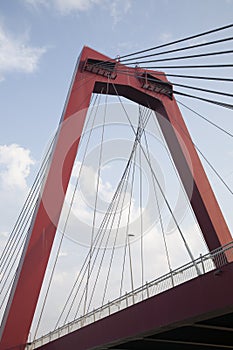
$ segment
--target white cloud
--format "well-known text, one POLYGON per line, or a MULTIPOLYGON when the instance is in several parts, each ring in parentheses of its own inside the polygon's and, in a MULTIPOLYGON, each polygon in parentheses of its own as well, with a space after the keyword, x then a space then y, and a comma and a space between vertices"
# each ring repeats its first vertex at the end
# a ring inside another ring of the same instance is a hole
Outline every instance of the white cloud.
POLYGON ((0 79, 2 80, 5 74, 5 73, 15 71, 27 73, 31 73, 35 71, 38 67, 39 62, 42 56, 46 52, 46 48, 34 47, 27 44, 28 38, 24 35, 21 37, 16 37, 7 32, 4 27, 0 23, 0 79))
MULTIPOLYGON (((0 228, 0 256, 9 238, 10 237, 15 237, 11 242, 11 248, 13 256, 12 263, 13 264, 9 266, 13 274, 19 259, 24 235, 27 230, 27 220, 19 221, 18 222, 17 226, 14 226, 27 195, 29 188, 27 182, 30 171, 30 168, 34 163, 31 157, 29 150, 14 144, 8 145, 0 145, 0 211, 1 215, 0 228), (14 231, 14 236, 9 236, 14 227, 18 229, 14 231)), ((8 276, 9 268, 5 277, 9 276, 8 280, 6 283, 1 297, 3 297, 5 292, 9 289, 9 282, 12 276, 10 273, 8 276)), ((0 287, 4 287, 2 283, 0 287)))
POLYGON ((108 2, 109 4, 110 9, 110 13, 113 18, 114 22, 114 24, 116 24, 121 20, 123 16, 127 14, 131 7, 131 0, 126 0, 124 1, 120 0, 117 0, 108 2))
POLYGON ((56 10, 62 15, 68 15, 75 12, 83 12, 91 10, 93 7, 98 6, 102 9, 107 10, 113 19, 115 25, 117 23, 122 19, 123 16, 127 14, 131 7, 132 0, 52 0, 50 5, 44 0, 25 0, 26 3, 37 9, 40 7, 49 7, 52 3, 52 7, 56 10))
POLYGON ((54 6, 58 9, 60 13, 64 14, 68 14, 74 11, 87 11, 97 4, 99 4, 102 2, 99 0, 54 0, 54 6))
POLYGON ((30 166, 35 164, 30 155, 30 150, 23 148, 16 144, 12 144, 10 145, 0 145, 0 181, 1 187, 6 189, 13 188, 17 188, 21 190, 26 190, 27 186, 26 180, 30 172, 30 166))
POLYGON ((165 43, 172 40, 172 34, 168 32, 163 32, 165 33, 160 34, 160 41, 163 43, 165 43))
POLYGON ((39 6, 43 6, 48 7, 48 3, 47 0, 25 0, 25 3, 35 8, 39 8, 39 6))
POLYGON ((44 7, 49 8, 51 4, 57 10, 58 10, 61 14, 66 15, 74 11, 86 11, 93 7, 96 3, 97 4, 101 3, 101 0, 54 0, 50 1, 50 3, 45 0, 25 0, 26 4, 30 5, 31 6, 35 9, 39 9, 40 7, 44 7))
POLYGON ((192 39, 188 41, 188 46, 199 45, 204 44, 208 42, 206 39, 202 39, 196 38, 197 39, 192 39))

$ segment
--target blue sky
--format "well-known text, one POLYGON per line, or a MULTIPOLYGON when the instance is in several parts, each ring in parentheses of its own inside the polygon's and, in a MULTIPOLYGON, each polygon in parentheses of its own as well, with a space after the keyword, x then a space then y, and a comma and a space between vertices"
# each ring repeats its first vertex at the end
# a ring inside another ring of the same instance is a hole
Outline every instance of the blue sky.
MULTIPOLYGON (((83 46, 87 45, 112 57, 153 46, 227 24, 232 22, 233 14, 233 0, 227 0, 165 0, 161 1, 153 0, 48 0, 18 0, 12 1, 0 0, 0 90, 1 112, 0 145, 5 146, 1 167, 4 175, 9 167, 15 167, 15 160, 14 155, 17 149, 10 145, 15 144, 21 147, 22 159, 20 166, 21 172, 12 175, 14 180, 19 175, 22 186, 26 185, 30 165, 35 164, 31 169, 33 176, 47 144, 59 121, 71 79, 76 60, 83 46), (5 158, 12 159, 10 166, 5 158), (7 152, 12 155, 8 158, 7 152)), ((12 181, 9 176, 7 182, 12 181)))
MULTIPOLYGON (((2 221, 0 223, 0 250, 13 225, 30 186, 44 152, 60 118, 77 58, 83 46, 87 45, 111 57, 125 54, 181 38, 231 23, 233 18, 233 0, 75 0, 0 0, 0 101, 1 107, 0 118, 1 122, 0 135, 0 207, 2 221)), ((210 131, 209 138, 204 123, 197 124, 191 116, 186 122, 192 128, 195 141, 200 142, 207 155, 216 162, 217 168, 221 171, 229 185, 233 188, 232 169, 232 141, 227 140, 224 149, 223 139, 210 131)), ((192 101, 189 106, 197 109, 210 119, 232 131, 232 117, 231 112, 192 101)), ((215 189, 223 206, 229 225, 233 227, 230 202, 232 198, 226 195, 221 186, 216 185, 215 189)), ((221 58, 221 62, 232 63, 232 58, 221 58)), ((216 178, 209 172, 212 183, 217 184, 216 178)), ((232 72, 225 71, 225 75, 232 77, 232 72)))
POLYGON ((3 123, 0 132, 0 139, 2 144, 16 143, 30 149, 34 158, 40 158, 42 150, 51 132, 55 128, 60 117, 74 67, 77 57, 83 46, 87 45, 113 57, 117 55, 156 45, 163 42, 224 25, 232 21, 233 5, 232 0, 198 0, 194 1, 184 0, 165 0, 161 1, 153 0, 140 1, 136 0, 51 0, 47 1, 39 0, 24 0, 8 1, 0 0, 1 57, 0 76, 3 80, 1 84, 1 119, 3 123))

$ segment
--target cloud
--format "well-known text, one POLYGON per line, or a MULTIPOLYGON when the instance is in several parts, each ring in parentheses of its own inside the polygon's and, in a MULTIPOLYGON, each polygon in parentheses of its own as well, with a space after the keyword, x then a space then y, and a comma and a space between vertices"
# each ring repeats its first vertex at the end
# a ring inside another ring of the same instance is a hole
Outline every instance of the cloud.
POLYGON ((23 148, 16 144, 9 145, 0 145, 0 184, 2 188, 7 189, 11 189, 16 188, 22 190, 27 189, 27 185, 26 180, 30 172, 30 168, 34 163, 30 155, 30 150, 23 148))
POLYGON ((48 2, 45 0, 25 0, 25 3, 34 8, 37 9, 41 6, 48 7, 48 2))
POLYGON ((120 0, 117 0, 108 2, 110 7, 110 14, 113 18, 114 22, 114 24, 116 24, 121 20, 123 16, 127 14, 131 7, 131 0, 126 0, 124 1, 120 0))
MULTIPOLYGON (((89 246, 91 238, 95 206, 96 206, 95 221, 95 231, 97 232, 106 215, 106 212, 110 205, 116 189, 116 185, 106 179, 103 173, 103 169, 109 168, 110 174, 116 171, 116 167, 115 162, 103 167, 100 176, 97 203, 96 201, 97 179, 97 169, 93 166, 82 165, 77 161, 74 167, 71 180, 68 189, 65 203, 59 224, 59 229, 62 233, 66 226, 65 235, 74 242, 85 246, 89 246), (77 189, 75 189, 76 178, 75 175, 79 173, 81 166, 81 176, 79 177, 77 189), (73 198, 72 209, 70 212, 71 198, 73 198), (68 225, 65 224, 69 212, 69 218, 68 225), (73 196, 74 190, 76 195, 73 196)), ((137 239, 139 234, 138 222, 140 219, 141 210, 138 203, 133 199, 131 199, 131 186, 128 185, 126 193, 118 197, 115 202, 117 208, 116 213, 109 218, 106 228, 108 233, 111 226, 111 232, 108 242, 109 247, 113 244, 117 228, 119 226, 117 245, 122 245, 125 241, 125 236, 126 228, 129 219, 128 215, 130 208, 130 233, 133 233, 135 239, 137 239)), ((144 223, 147 227, 151 222, 148 211, 143 207, 142 208, 144 223), (145 223, 149 220, 148 224, 145 223)))
POLYGON ((25 0, 26 4, 27 4, 38 10, 41 7, 49 8, 52 5, 60 14, 65 15, 72 13, 74 11, 82 12, 83 11, 87 11, 93 7, 94 5, 102 3, 101 2, 101 0, 54 0, 50 1, 50 3, 45 0, 25 0))
MULTIPOLYGON (((15 237, 11 241, 12 255, 7 255, 9 259, 12 257, 11 263, 8 267, 5 276, 7 280, 1 297, 3 297, 9 288, 9 280, 11 280, 12 275, 7 273, 11 270, 14 273, 19 258, 24 235, 26 233, 27 225, 27 220, 23 221, 18 221, 17 228, 14 232, 13 236, 10 235, 19 215, 21 209, 28 193, 29 187, 27 182, 31 167, 34 163, 33 159, 31 158, 30 151, 16 144, 12 144, 8 145, 0 145, 0 211, 1 215, 0 228, 0 256, 9 238, 15 237)), ((3 280, 2 282, 1 287, 3 287, 3 280)))
POLYGON ((131 7, 132 0, 112 0, 114 1, 108 0, 51 0, 50 5, 44 0, 25 0, 26 3, 36 9, 42 7, 49 8, 52 3, 52 7, 62 15, 67 15, 72 14, 75 12, 77 13, 90 11, 92 9, 97 6, 102 9, 108 11, 111 17, 113 18, 114 24, 118 23, 123 17, 123 16, 127 14, 131 7))
POLYGON ((65 14, 63 15, 68 14, 74 11, 79 11, 77 12, 83 11, 87 11, 92 8, 92 7, 101 3, 101 1, 99 0, 53 0, 54 2, 54 6, 58 9, 60 13, 65 14))
POLYGON ((165 33, 161 33, 159 37, 160 41, 163 43, 165 43, 172 40, 172 34, 168 32, 163 32, 165 33))
POLYGON ((39 62, 42 56, 46 52, 46 48, 34 47, 27 44, 28 38, 24 36, 20 38, 21 37, 16 37, 7 32, 4 27, 0 23, 0 79, 3 80, 3 78, 6 73, 14 71, 26 73, 31 73, 35 71, 38 67, 39 62))

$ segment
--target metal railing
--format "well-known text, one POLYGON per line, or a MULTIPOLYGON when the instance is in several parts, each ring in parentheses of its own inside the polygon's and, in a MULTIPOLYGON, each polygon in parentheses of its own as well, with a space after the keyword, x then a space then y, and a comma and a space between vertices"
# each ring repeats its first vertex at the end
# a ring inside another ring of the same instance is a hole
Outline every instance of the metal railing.
POLYGON ((228 261, 233 261, 233 242, 228 244, 204 255, 200 255, 199 258, 176 269, 128 293, 106 304, 51 332, 37 339, 25 348, 28 350, 32 350, 72 332, 94 322, 126 308, 148 298, 152 297, 181 284, 213 270, 217 270, 228 263, 228 261))

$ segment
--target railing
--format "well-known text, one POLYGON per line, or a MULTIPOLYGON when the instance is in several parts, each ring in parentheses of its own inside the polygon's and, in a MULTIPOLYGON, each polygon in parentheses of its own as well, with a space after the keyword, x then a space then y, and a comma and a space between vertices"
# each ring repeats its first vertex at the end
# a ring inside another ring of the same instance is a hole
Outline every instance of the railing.
POLYGON ((233 242, 232 242, 224 246, 204 255, 200 255, 199 258, 156 279, 133 291, 128 293, 123 296, 108 303, 67 324, 39 338, 26 347, 27 350, 33 350, 45 344, 94 322, 146 299, 159 294, 178 285, 195 278, 208 272, 216 269, 216 274, 220 268, 228 263, 228 261, 233 261, 233 242))

